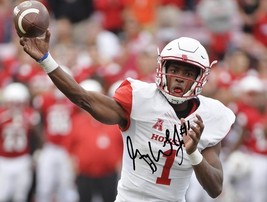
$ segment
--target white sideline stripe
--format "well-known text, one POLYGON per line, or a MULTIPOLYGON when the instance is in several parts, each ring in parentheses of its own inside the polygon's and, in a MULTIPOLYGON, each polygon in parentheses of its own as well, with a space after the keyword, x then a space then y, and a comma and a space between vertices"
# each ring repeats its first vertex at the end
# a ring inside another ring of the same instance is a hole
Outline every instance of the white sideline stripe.
POLYGON ((22 12, 20 16, 19 15, 18 24, 19 29, 24 35, 26 32, 23 27, 22 24, 22 20, 27 14, 32 13, 37 13, 38 15, 39 11, 39 10, 34 8, 30 8, 22 12))

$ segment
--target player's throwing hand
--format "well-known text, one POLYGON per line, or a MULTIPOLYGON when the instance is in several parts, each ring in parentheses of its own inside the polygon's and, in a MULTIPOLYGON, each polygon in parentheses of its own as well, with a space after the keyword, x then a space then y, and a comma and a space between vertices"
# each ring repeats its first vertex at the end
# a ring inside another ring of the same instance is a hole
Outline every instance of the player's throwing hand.
POLYGON ((50 35, 51 35, 49 30, 47 30, 44 38, 39 37, 33 38, 21 37, 20 39, 20 43, 23 47, 24 51, 28 53, 31 57, 37 61, 40 61, 44 55, 48 53, 49 47, 50 35))

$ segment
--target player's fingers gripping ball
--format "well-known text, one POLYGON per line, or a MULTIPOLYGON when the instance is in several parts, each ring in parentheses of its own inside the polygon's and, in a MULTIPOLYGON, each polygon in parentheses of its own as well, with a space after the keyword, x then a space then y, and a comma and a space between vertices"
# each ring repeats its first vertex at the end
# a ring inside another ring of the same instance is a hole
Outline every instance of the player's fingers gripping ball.
POLYGON ((14 25, 18 35, 21 37, 38 37, 44 34, 48 28, 49 26, 50 15, 47 9, 41 2, 32 0, 33 1, 24 1, 16 6, 13 11, 13 19, 14 25))

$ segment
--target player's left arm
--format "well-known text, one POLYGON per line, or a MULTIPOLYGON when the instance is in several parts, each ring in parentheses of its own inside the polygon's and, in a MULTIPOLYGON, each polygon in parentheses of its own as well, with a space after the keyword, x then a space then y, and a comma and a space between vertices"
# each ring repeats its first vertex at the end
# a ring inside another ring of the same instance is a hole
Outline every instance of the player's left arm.
POLYGON ((193 168, 196 176, 198 180, 201 185, 212 198, 215 198, 221 194, 223 185, 223 171, 221 162, 219 156, 221 148, 221 143, 218 143, 217 145, 210 147, 207 148, 202 151, 203 159, 198 165, 194 165, 193 168))
MULTIPOLYGON (((189 126, 192 128, 188 131, 187 135, 183 136, 185 148, 190 160, 197 178, 201 185, 212 198, 215 198, 220 195, 222 191, 223 179, 223 171, 221 162, 219 156, 221 148, 221 142, 213 146, 206 148, 200 153, 197 147, 198 144, 205 126, 202 119, 200 115, 196 114, 196 118, 193 125, 189 126)), ((181 120, 184 124, 185 120, 184 119, 181 120)))

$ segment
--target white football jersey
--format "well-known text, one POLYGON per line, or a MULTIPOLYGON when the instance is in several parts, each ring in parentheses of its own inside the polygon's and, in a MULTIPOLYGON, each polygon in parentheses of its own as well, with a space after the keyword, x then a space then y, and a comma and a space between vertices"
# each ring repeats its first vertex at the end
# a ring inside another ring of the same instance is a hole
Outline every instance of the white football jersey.
POLYGON ((122 105, 128 114, 129 118, 129 126, 122 132, 124 144, 123 165, 121 174, 121 178, 118 185, 118 193, 116 202, 181 202, 185 202, 185 193, 188 188, 193 170, 190 161, 182 144, 183 136, 193 123, 196 113, 202 117, 205 127, 197 148, 201 151, 206 148, 217 144, 225 137, 229 130, 235 119, 234 113, 220 102, 216 100, 199 95, 200 105, 196 111, 185 118, 186 123, 181 125, 181 122, 172 107, 158 89, 154 83, 147 83, 131 79, 127 79, 116 91, 114 98, 122 105))

